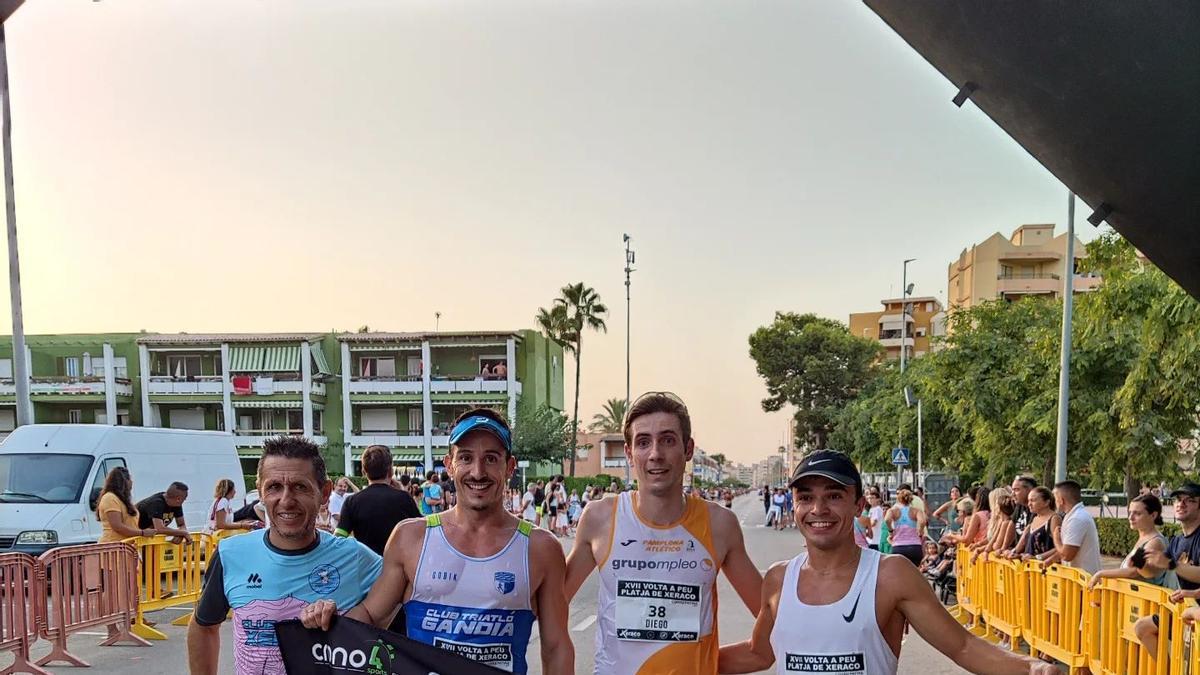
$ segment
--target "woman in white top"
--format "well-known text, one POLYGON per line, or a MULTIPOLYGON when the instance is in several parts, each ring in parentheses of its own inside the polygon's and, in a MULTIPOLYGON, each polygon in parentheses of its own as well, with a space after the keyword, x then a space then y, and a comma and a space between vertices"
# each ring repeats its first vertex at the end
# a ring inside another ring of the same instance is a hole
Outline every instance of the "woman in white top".
POLYGON ((207 528, 207 532, 212 533, 222 530, 237 530, 252 529, 257 526, 257 521, 233 521, 233 514, 234 510, 232 501, 236 495, 236 488, 234 482, 230 479, 220 479, 217 483, 214 490, 214 500, 209 510, 207 528))

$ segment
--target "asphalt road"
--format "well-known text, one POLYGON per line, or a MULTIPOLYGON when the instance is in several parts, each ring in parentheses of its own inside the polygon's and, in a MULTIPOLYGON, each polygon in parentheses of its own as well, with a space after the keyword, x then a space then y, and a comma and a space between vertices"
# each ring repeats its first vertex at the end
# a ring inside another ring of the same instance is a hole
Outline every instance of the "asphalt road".
MULTIPOLYGON (((170 626, 170 621, 186 612, 186 607, 153 613, 150 618, 158 623, 158 628, 168 635, 168 640, 153 643, 150 647, 124 646, 100 647, 96 644, 103 639, 104 629, 100 627, 69 637, 69 649, 93 666, 85 671, 65 666, 47 666, 54 673, 85 672, 95 675, 140 673, 167 674, 187 672, 186 627, 170 626)), ((802 539, 796 530, 777 532, 762 526, 764 518, 761 503, 756 497, 748 495, 735 501, 734 510, 742 523, 749 554, 762 571, 773 562, 793 557, 802 548, 802 539)), ((592 574, 571 605, 570 627, 576 650, 576 673, 591 673, 593 668, 597 586, 596 576, 592 574)), ((721 641, 727 643, 749 638, 754 620, 722 575, 717 592, 724 601, 720 603, 719 626, 721 641)), ((912 633, 906 640, 900 660, 900 672, 939 675, 964 672, 912 633)), ((228 622, 222 627, 221 673, 233 673, 232 629, 228 622)), ((530 649, 531 675, 541 675, 536 638, 530 649)), ((40 640, 33 646, 35 659, 49 652, 49 644, 40 640)), ((0 670, 9 663, 10 658, 0 655, 0 670)), ((565 539, 564 546, 569 550, 573 540, 565 539)))

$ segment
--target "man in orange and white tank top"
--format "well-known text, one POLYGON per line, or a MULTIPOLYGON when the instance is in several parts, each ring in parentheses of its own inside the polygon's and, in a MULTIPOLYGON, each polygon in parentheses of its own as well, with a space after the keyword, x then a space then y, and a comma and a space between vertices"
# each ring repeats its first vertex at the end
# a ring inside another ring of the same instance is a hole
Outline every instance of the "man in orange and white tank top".
POLYGON ((807 455, 794 472, 789 486, 794 496, 796 521, 806 542, 806 550, 791 560, 775 563, 768 571, 762 586, 762 606, 750 640, 720 648, 720 673, 744 673, 761 671, 775 664, 777 674, 835 672, 851 675, 896 674, 905 621, 912 624, 923 638, 961 667, 975 673, 1047 675, 1060 672, 1053 665, 1000 648, 968 633, 944 608, 915 566, 902 556, 884 554, 855 544, 852 524, 865 505, 860 474, 851 460, 844 453, 822 450, 807 455))
POLYGON ((576 542, 567 560, 566 593, 571 599, 592 571, 598 569, 600 578, 597 617, 595 675, 708 675, 717 673, 718 651, 716 576, 722 571, 752 614, 758 614, 762 578, 746 553, 741 528, 732 512, 721 506, 683 493, 683 475, 694 450, 689 413, 683 402, 673 394, 652 391, 633 402, 624 420, 625 452, 637 480, 637 489, 590 502, 581 515, 576 542))

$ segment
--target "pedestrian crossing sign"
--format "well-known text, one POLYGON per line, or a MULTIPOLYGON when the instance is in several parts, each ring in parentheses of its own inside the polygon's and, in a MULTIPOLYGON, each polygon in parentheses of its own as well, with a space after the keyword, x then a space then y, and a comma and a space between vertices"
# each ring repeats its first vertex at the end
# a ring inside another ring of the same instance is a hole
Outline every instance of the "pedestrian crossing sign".
POLYGON ((892 449, 892 463, 895 465, 906 465, 910 463, 909 456, 909 451, 907 448, 900 447, 892 449))

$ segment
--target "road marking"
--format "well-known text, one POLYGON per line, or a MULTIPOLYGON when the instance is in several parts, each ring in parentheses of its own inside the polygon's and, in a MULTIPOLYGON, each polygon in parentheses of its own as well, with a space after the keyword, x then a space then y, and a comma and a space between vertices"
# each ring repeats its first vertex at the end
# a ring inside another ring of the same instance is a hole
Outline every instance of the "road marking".
POLYGON ((579 632, 584 630, 590 626, 595 622, 597 617, 593 614, 594 615, 590 615, 573 627, 573 631, 579 632))
POLYGON ((91 636, 104 637, 108 637, 108 633, 92 632, 81 632, 83 631, 74 634, 81 635, 91 636))

